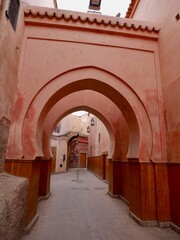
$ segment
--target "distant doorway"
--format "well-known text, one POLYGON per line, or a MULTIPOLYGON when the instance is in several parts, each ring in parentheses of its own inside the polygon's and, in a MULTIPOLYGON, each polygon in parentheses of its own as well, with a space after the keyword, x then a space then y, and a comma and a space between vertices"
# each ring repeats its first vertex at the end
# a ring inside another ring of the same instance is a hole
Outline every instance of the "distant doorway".
POLYGON ((68 154, 68 168, 86 168, 87 166, 87 161, 88 143, 88 138, 83 136, 75 135, 77 136, 73 136, 68 142, 68 151, 67 156, 68 154))
POLYGON ((72 141, 70 141, 69 145, 69 149, 68 166, 70 168, 78 168, 79 166, 79 158, 78 143, 77 138, 73 139, 72 141))

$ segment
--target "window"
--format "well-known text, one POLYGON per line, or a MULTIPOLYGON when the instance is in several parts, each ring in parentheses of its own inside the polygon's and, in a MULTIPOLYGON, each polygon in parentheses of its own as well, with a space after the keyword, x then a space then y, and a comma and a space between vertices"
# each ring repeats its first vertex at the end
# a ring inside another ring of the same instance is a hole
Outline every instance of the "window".
POLYGON ((9 7, 7 11, 6 10, 6 15, 8 19, 9 19, 12 26, 15 31, 16 29, 16 28, 18 16, 20 5, 19 0, 10 0, 9 7))

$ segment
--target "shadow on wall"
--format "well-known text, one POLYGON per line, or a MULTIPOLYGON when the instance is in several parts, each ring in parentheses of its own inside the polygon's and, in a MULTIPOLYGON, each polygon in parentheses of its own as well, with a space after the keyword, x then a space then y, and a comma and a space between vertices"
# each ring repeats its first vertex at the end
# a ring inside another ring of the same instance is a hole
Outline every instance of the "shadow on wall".
POLYGON ((0 120, 0 173, 4 171, 4 163, 6 156, 6 150, 8 138, 10 123, 10 121, 4 117, 0 120))

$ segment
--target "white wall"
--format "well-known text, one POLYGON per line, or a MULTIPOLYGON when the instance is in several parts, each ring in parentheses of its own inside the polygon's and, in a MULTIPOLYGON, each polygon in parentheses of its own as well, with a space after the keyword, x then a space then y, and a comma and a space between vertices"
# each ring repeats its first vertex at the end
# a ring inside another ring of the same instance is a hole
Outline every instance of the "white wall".
POLYGON ((102 122, 96 117, 90 113, 89 118, 90 131, 88 139, 89 144, 88 147, 89 151, 88 155, 91 156, 99 156, 103 154, 103 153, 107 153, 109 148, 109 144, 110 140, 109 139, 109 135, 106 128, 102 122), (95 122, 94 126, 91 126, 90 122, 91 118, 94 118, 95 122))
POLYGON ((65 136, 57 138, 51 140, 51 147, 56 147, 56 161, 55 172, 58 173, 62 172, 66 172, 67 166, 67 137, 63 137, 65 136), (65 155, 65 160, 63 160, 63 155, 65 155))

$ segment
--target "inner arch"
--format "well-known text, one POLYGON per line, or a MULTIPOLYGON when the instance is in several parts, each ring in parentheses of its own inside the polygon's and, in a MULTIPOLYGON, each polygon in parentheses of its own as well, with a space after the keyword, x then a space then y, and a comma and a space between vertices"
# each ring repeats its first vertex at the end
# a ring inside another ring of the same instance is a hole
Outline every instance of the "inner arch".
POLYGON ((85 90, 81 91, 75 92, 65 97, 55 104, 52 108, 48 113, 46 118, 44 124, 42 131, 43 132, 42 136, 43 142, 43 152, 45 157, 48 158, 50 155, 50 149, 49 144, 52 130, 53 130, 55 125, 64 117, 68 114, 75 111, 80 110, 84 110, 90 112, 98 117, 104 124, 109 134, 111 141, 110 140, 109 158, 112 158, 112 154, 116 160, 121 159, 125 159, 127 154, 128 136, 128 128, 124 118, 118 107, 109 99, 103 95, 99 93, 95 92, 91 90, 85 90), (112 110, 113 115, 108 113, 112 110), (89 101, 89 97, 91 97, 91 101, 89 101))

